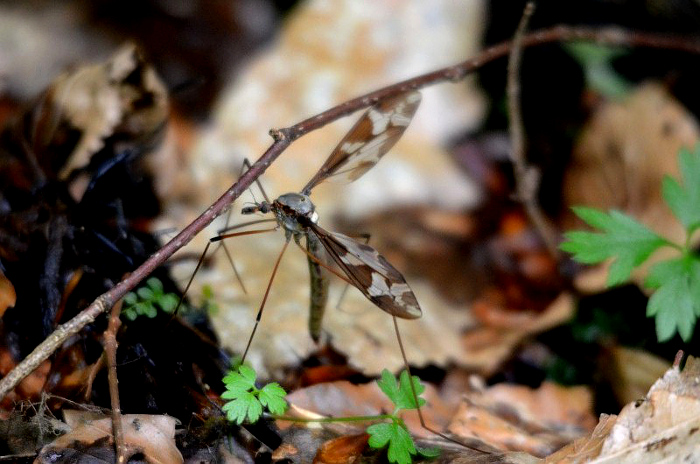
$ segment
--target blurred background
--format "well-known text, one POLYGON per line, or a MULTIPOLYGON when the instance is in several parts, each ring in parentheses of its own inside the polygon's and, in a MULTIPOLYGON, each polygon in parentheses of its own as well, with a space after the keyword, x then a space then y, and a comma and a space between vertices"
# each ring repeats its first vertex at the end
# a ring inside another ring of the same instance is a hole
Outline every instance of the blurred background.
MULTIPOLYGON (((55 265, 58 282, 32 290, 46 301, 62 301, 60 314, 23 310, 19 281, 45 278, 49 251, 31 259, 23 255, 35 234, 47 249, 58 243, 68 250, 88 243, 79 237, 95 210, 29 206, 36 185, 17 174, 25 160, 3 163, 1 259, 4 273, 17 290, 17 305, 3 316, 5 343, 16 362, 59 323, 67 319, 195 218, 239 177, 245 159, 255 161, 270 143, 269 128, 289 126, 357 95, 476 56, 485 47, 512 38, 525 2, 502 0, 328 0, 88 1, 0 1, 0 121, 30 134, 44 118, 36 116, 47 95, 58 105, 83 98, 101 99, 100 85, 75 94, 72 86, 52 87, 58 76, 98 62, 107 76, 116 74, 132 43, 139 49, 139 85, 153 90, 148 101, 133 99, 133 108, 157 107, 157 123, 132 122, 158 137, 137 137, 117 123, 95 123, 119 118, 107 102, 96 115, 73 119, 58 148, 80 139, 85 158, 70 156, 46 176, 64 185, 66 201, 82 205, 94 182, 78 184, 65 166, 100 173, 92 154, 135 152, 145 164, 134 178, 113 180, 106 188, 124 192, 118 203, 91 201, 97 208, 122 211, 100 224, 96 248, 55 265), (56 217, 79 218, 65 238, 46 238, 49 228, 24 225, 38 217, 56 217), (84 295, 61 296, 79 267, 95 281, 84 295), (122 248, 129 227, 149 236, 122 248), (42 330, 27 334, 35 320, 41 320, 42 330), (38 269, 34 274, 22 274, 28 262, 38 269), (104 275, 96 271, 101 265, 112 268, 104 275), (116 126, 125 131, 115 143, 116 126)), ((642 395, 669 366, 679 348, 692 353, 699 340, 657 342, 652 319, 645 317, 647 295, 640 287, 643 270, 628 285, 605 290, 605 268, 583 269, 565 257, 553 258, 515 199, 505 94, 506 58, 489 63, 463 81, 425 88, 421 105, 404 137, 369 174, 351 185, 320 185, 312 194, 324 228, 352 235, 371 233, 371 244, 405 275, 425 312, 422 320, 401 323, 409 361, 423 377, 455 394, 476 374, 486 386, 508 381, 536 388, 550 381, 563 385, 584 385, 589 407, 580 430, 590 430, 597 412, 613 412, 642 395)), ((528 160, 540 170, 539 202, 557 234, 581 225, 569 211, 573 204, 625 211, 661 234, 681 241, 684 234, 660 199, 662 175, 678 175, 676 152, 698 142, 700 60, 696 55, 660 49, 628 49, 569 42, 525 49, 520 78, 528 160)), ((333 282, 321 347, 313 343, 306 331, 309 293, 306 257, 292 248, 283 261, 249 358, 261 376, 295 386, 341 378, 368 378, 402 366, 390 319, 352 288, 336 309, 344 283, 333 282), (319 374, 317 367, 336 366, 319 374)), ((281 232, 231 240, 229 249, 247 291, 243 291, 221 249, 205 261, 188 294, 191 305, 205 311, 190 316, 231 355, 241 354, 283 238, 281 232)), ((626 28, 653 33, 698 35, 700 5, 692 0, 660 1, 539 1, 529 30, 559 25, 626 28)), ((270 198, 299 190, 316 171, 359 115, 353 115, 297 140, 260 180, 270 198)), ((167 291, 183 291, 206 244, 222 228, 245 220, 239 213, 246 202, 259 201, 263 195, 256 186, 160 271, 167 291)), ((2 150, 7 160, 14 144, 5 143, 2 150)), ((134 86, 134 71, 122 80, 134 86)))

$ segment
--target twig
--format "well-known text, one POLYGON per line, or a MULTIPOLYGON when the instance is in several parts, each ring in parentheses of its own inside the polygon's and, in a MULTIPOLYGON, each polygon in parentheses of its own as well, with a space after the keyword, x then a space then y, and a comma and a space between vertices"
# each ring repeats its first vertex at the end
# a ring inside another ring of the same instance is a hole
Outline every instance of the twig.
MULTIPOLYGON (((201 215, 117 285, 97 298, 93 303, 69 321, 59 326, 20 363, 0 381, 0 399, 5 397, 19 382, 33 371, 67 339, 78 332, 130 291, 230 206, 270 165, 294 140, 333 121, 370 106, 381 100, 413 89, 417 89, 444 82, 455 82, 488 63, 509 53, 513 43, 508 41, 488 48, 477 56, 461 63, 397 83, 348 101, 290 127, 271 131, 275 141, 241 178, 201 215)), ((671 49, 700 54, 700 42, 683 37, 625 31, 618 28, 595 29, 564 26, 559 26, 523 36, 522 45, 526 47, 561 41, 583 40, 612 45, 671 49)))
POLYGON ((537 168, 528 164, 526 158, 526 145, 520 96, 520 67, 522 58, 523 42, 529 21, 535 9, 535 2, 527 2, 514 37, 508 61, 507 88, 509 123, 509 130, 511 142, 511 160, 513 164, 517 198, 523 205, 530 220, 540 235, 553 258, 558 261, 559 253, 557 246, 556 233, 549 223, 539 207, 537 196, 540 184, 541 173, 537 168))
POLYGON ((104 347, 106 354, 108 369, 108 378, 110 398, 112 413, 112 428, 117 464, 122 464, 126 462, 127 454, 122 425, 122 418, 120 406, 119 395, 117 371, 117 333, 121 323, 120 317, 122 300, 119 300, 113 307, 111 312, 107 330, 104 334, 104 347))

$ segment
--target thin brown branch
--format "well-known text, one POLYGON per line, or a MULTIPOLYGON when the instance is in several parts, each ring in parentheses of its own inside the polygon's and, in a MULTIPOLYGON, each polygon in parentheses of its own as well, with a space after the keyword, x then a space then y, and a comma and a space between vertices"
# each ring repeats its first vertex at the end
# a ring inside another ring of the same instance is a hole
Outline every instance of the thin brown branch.
MULTIPOLYGON (((18 383, 35 369, 55 351, 66 339, 75 334, 133 289, 145 278, 229 207, 271 164, 295 139, 347 115, 370 106, 383 99, 413 89, 418 89, 444 82, 456 82, 488 63, 508 54, 512 46, 511 42, 505 42, 488 48, 477 56, 461 63, 397 83, 348 101, 290 127, 271 131, 274 142, 241 178, 201 215, 117 285, 97 298, 93 303, 69 321, 59 326, 19 364, 0 381, 0 399, 5 397, 18 383)), ((700 42, 683 37, 625 31, 618 28, 599 29, 559 26, 523 36, 522 45, 526 47, 561 41, 584 40, 610 45, 670 49, 700 54, 700 42)))
POLYGON ((107 330, 104 335, 104 348, 106 353, 108 369, 108 378, 112 416, 112 429, 117 463, 122 464, 126 462, 127 456, 127 450, 125 445, 119 397, 117 370, 117 333, 121 323, 120 317, 122 300, 119 300, 113 307, 111 312, 107 330))
POLYGON ((525 34, 530 19, 535 9, 534 2, 528 2, 525 8, 518 27, 514 36, 508 61, 507 88, 509 123, 509 129, 511 144, 511 160, 513 164, 517 198, 522 203, 531 222, 541 237, 551 255, 558 261, 559 255, 556 233, 540 208, 537 199, 537 194, 539 190, 541 174, 537 168, 528 164, 526 158, 526 139, 523 121, 520 94, 520 70, 525 34))

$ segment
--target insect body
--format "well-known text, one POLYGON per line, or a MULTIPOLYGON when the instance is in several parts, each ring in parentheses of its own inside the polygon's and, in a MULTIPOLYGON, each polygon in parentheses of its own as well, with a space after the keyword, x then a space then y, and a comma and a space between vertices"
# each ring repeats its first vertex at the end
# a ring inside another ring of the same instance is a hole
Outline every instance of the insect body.
POLYGON ((311 278, 311 295, 309 328, 312 338, 317 342, 320 336, 322 315, 326 304, 328 283, 326 257, 330 258, 344 274, 344 279, 361 291, 374 304, 391 315, 407 319, 419 318, 422 313, 414 294, 399 271, 373 248, 342 234, 327 231, 318 225, 318 215, 309 197, 311 190, 317 185, 330 178, 353 182, 376 164, 380 159, 399 139, 410 122, 420 102, 420 93, 413 91, 383 101, 368 110, 342 140, 319 170, 299 193, 286 193, 272 202, 265 201, 243 209, 242 214, 263 213, 273 213, 279 226, 283 228, 288 243, 292 238, 301 247, 301 239, 305 237, 311 278))

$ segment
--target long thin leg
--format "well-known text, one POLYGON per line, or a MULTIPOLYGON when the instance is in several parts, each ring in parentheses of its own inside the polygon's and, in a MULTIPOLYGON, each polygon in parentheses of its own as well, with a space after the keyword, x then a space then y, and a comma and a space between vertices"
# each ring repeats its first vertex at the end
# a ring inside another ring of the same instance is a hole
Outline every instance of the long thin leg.
MULTIPOLYGON (((244 284, 241 276, 237 268, 229 250, 224 241, 220 241, 218 246, 213 253, 215 255, 219 248, 223 248, 229 263, 240 286, 243 291, 243 293, 247 295, 247 290, 244 284)), ((233 205, 230 205, 227 212, 225 224, 225 227, 217 231, 218 236, 225 232, 249 225, 273 221, 273 219, 251 221, 233 226, 229 226, 231 216, 233 209, 233 205)), ((239 175, 239 179, 243 175, 246 170, 251 168, 251 164, 247 158, 244 158, 239 175)), ((269 202, 268 198, 259 179, 256 179, 255 182, 262 193, 265 199, 269 202)))
MULTIPOLYGON (((350 284, 346 284, 336 304, 336 309, 340 309, 341 304, 344 299, 347 292, 349 288, 350 284)), ((371 234, 367 233, 365 233, 358 235, 361 237, 365 239, 364 244, 368 244, 371 237, 371 234)))
POLYGON ((289 239, 287 239, 276 261, 269 281, 262 301, 255 319, 255 324, 248 341, 243 355, 241 361, 242 365, 245 361, 246 357, 259 324, 261 320, 262 315, 271 287, 273 281, 276 274, 283 255, 287 248, 289 244, 289 239))
POLYGON ((212 243, 220 241, 225 238, 229 238, 237 236, 259 234, 276 230, 276 228, 271 228, 267 229, 261 229, 221 235, 211 238, 206 245, 204 250, 199 259, 195 269, 190 278, 179 300, 173 313, 173 317, 176 315, 197 273, 204 261, 208 250, 212 243))
MULTIPOLYGON (((243 291, 243 293, 247 295, 247 290, 244 284, 241 276, 238 270, 224 241, 220 241, 217 247, 212 254, 216 254, 219 249, 223 247, 229 263, 240 286, 243 291)), ((225 231, 229 229, 229 225, 231 216, 233 209, 233 204, 228 209, 226 216, 226 222, 225 220, 226 227, 217 231, 217 235, 221 234, 225 231)))
POLYGON ((407 371, 409 379, 409 383, 415 403, 417 407, 417 411, 421 425, 425 429, 434 434, 444 439, 472 450, 483 453, 487 452, 473 446, 451 437, 430 427, 426 424, 420 407, 420 403, 413 382, 411 372, 398 326, 398 321, 396 316, 392 315, 395 331, 406 371, 407 371))
MULTIPOLYGON (((255 182, 258 187, 260 190, 266 202, 270 203, 270 200, 267 195, 261 183, 257 177, 255 181, 255 182)), ((249 169, 252 167, 252 166, 248 159, 244 157, 243 164, 243 165, 249 169)))
MULTIPOLYGON (((243 293, 247 295, 247 290, 243 282, 242 277, 239 273, 237 267, 236 267, 229 249, 223 240, 219 239, 220 240, 213 240, 219 242, 217 247, 212 254, 214 254, 221 248, 223 248, 228 261, 243 292, 243 293)), ((250 221, 232 226, 228 226, 229 219, 227 217, 227 227, 218 230, 217 233, 220 237, 224 232, 231 231, 243 227, 268 222, 275 222, 275 219, 265 219, 250 221)), ((229 208, 229 217, 231 211, 229 208)))

